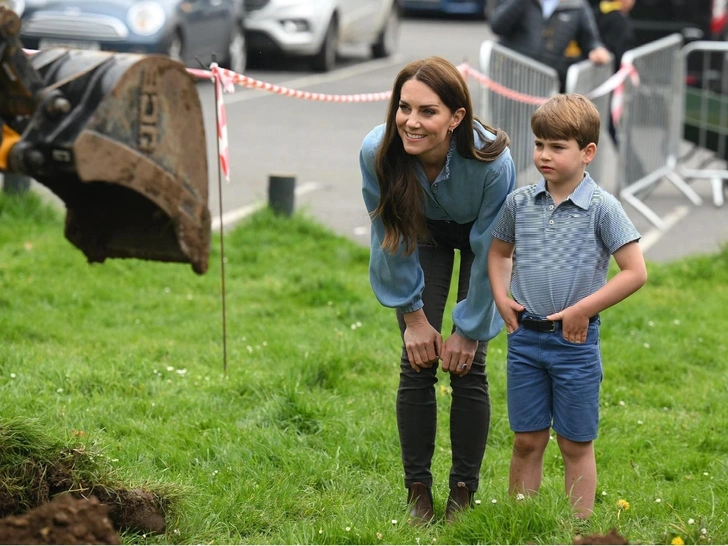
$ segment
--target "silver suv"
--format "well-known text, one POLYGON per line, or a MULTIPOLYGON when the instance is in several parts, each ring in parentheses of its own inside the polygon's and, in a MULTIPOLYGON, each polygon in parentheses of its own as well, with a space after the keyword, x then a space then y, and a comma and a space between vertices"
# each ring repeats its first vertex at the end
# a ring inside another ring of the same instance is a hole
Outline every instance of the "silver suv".
POLYGON ((245 12, 244 23, 249 64, 254 64, 272 52, 282 53, 288 56, 303 56, 311 59, 314 70, 329 71, 335 67, 338 50, 341 43, 363 43, 371 45, 371 54, 376 58, 386 57, 395 52, 398 42, 400 11, 397 0, 244 0, 245 12))

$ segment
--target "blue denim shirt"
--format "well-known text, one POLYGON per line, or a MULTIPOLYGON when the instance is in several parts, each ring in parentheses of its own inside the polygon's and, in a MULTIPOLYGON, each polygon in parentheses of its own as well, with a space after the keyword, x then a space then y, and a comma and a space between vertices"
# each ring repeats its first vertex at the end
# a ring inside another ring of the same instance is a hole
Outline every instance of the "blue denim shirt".
MULTIPOLYGON (((503 322, 495 306, 487 270, 487 255, 492 239, 493 225, 508 194, 515 188, 516 171, 508 148, 491 163, 461 157, 452 142, 445 166, 434 182, 430 184, 420 163, 416 163, 416 174, 426 194, 426 215, 429 219, 450 221, 462 224, 474 222, 470 233, 470 243, 474 256, 467 298, 457 304, 453 312, 453 319, 457 333, 469 339, 490 340, 502 329, 503 322)), ((423 307, 424 274, 420 266, 417 250, 408 256, 404 252, 404 245, 400 244, 398 251, 392 255, 380 247, 384 238, 384 227, 380 218, 373 218, 371 229, 370 281, 375 295, 382 305, 398 309, 404 313, 416 311, 423 307)), ((375 156, 384 134, 385 124, 373 129, 364 139, 360 153, 360 166, 362 174, 363 195, 366 206, 370 213, 377 208, 380 197, 380 189, 375 170, 375 156)), ((475 130, 475 146, 480 149, 485 143, 475 130)), ((490 139, 495 136, 486 132, 490 139)))

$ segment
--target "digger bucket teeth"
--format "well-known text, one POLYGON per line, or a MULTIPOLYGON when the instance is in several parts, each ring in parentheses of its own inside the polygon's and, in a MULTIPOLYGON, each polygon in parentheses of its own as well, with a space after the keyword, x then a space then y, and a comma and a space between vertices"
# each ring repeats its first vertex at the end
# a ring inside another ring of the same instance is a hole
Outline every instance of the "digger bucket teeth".
POLYGON ((47 85, 40 93, 39 107, 23 131, 23 139, 11 153, 11 163, 49 188, 65 202, 67 209, 65 236, 85 254, 90 262, 102 262, 107 258, 130 258, 189 263, 199 275, 207 271, 210 242, 210 216, 208 206, 208 180, 207 153, 201 108, 195 82, 182 65, 164 56, 82 51, 54 48, 37 53, 30 60, 47 85))

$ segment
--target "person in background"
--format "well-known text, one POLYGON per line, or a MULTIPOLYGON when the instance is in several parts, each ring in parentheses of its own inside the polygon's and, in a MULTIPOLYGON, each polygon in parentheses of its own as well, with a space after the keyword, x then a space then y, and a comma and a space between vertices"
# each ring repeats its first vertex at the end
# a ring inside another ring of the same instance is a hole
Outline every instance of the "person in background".
MULTIPOLYGON (((589 0, 594 11, 597 27, 603 42, 614 58, 615 71, 619 70, 623 54, 636 46, 636 40, 632 23, 629 14, 635 4, 635 0, 589 0)), ((610 116, 609 132, 613 142, 618 145, 616 129, 613 121, 610 116)))
POLYGON ((490 403, 486 366, 487 342, 501 331, 503 323, 496 310, 488 278, 486 259, 492 238, 492 225, 507 195, 514 189, 516 175, 505 132, 486 126, 475 118, 467 83, 454 65, 441 57, 432 57, 405 65, 395 79, 385 123, 374 128, 364 139, 360 153, 363 198, 371 218, 371 252, 369 270, 372 289, 383 306, 395 308, 402 340, 396 412, 411 524, 429 523, 434 518, 431 465, 435 449, 437 406, 435 387, 439 361, 451 384, 450 433, 452 456, 445 520, 451 523, 461 511, 472 506, 488 436, 490 421, 490 403), (460 256, 457 301, 452 316, 454 327, 450 336, 443 341, 441 330, 457 250, 460 256))
POLYGON ((596 64, 604 64, 611 60, 610 54, 601 42, 592 10, 585 0, 500 0, 490 20, 491 29, 499 38, 502 45, 555 69, 559 76, 562 91, 564 90, 566 75, 570 65, 586 57, 596 64))
POLYGON ((556 95, 538 108, 530 120, 535 139, 533 160, 543 178, 536 184, 522 187, 509 195, 493 231, 494 239, 488 255, 489 276, 498 309, 505 322, 508 335, 507 374, 507 400, 510 426, 514 433, 509 482, 510 494, 534 494, 541 486, 544 454, 553 427, 564 463, 566 491, 578 518, 588 518, 593 510, 597 480, 594 446, 599 424, 599 391, 602 378, 600 343, 600 312, 626 298, 642 287, 648 278, 640 246, 640 236, 617 199, 598 186, 585 170, 596 154, 600 131, 600 116, 595 106, 581 94, 556 95), (607 282, 607 273, 612 255, 620 271, 607 282))

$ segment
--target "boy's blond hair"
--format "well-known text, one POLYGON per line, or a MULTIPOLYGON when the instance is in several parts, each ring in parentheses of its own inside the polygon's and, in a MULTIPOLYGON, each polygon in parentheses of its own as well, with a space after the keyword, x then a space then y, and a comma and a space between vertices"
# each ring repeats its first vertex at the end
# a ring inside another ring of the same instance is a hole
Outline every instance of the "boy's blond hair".
POLYGON ((598 144, 600 129, 600 114, 592 102, 582 95, 576 94, 559 94, 552 97, 538 108, 531 118, 531 127, 534 134, 538 138, 552 140, 576 140, 580 149, 584 149, 591 142, 598 144))

